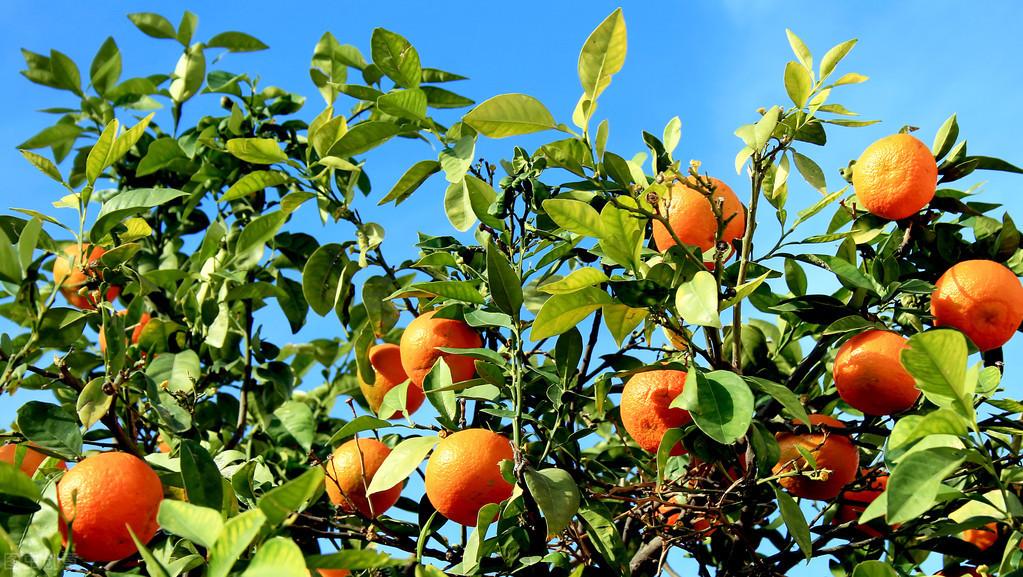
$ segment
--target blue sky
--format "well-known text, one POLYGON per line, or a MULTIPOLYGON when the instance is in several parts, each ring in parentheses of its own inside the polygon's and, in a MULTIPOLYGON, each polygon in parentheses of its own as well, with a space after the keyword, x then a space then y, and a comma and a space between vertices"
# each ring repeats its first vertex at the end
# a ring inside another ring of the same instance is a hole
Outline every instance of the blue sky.
MULTIPOLYGON (((1018 29, 1023 7, 1009 1, 974 4, 926 1, 842 3, 725 0, 721 2, 636 2, 624 7, 629 33, 629 51, 625 67, 601 98, 596 118, 610 118, 609 148, 627 157, 642 150, 641 129, 658 135, 671 116, 681 117, 683 138, 675 157, 702 160, 705 169, 729 183, 744 197, 745 181, 731 167, 740 143, 731 133, 738 126, 756 119, 756 107, 788 103, 780 80, 785 62, 792 58, 783 30, 788 27, 799 34, 819 58, 832 45, 855 36, 861 40, 842 68, 871 76, 869 83, 834 92, 833 100, 883 123, 866 129, 832 129, 827 149, 801 148, 824 168, 831 191, 842 185, 837 171, 870 142, 907 124, 921 127, 920 136, 927 144, 942 121, 955 111, 971 152, 1000 156, 1017 164, 1023 163, 1018 127, 1023 125, 1023 110, 1018 105, 1023 83, 1023 40, 1018 29)), ((407 36, 419 50, 424 64, 467 75, 472 79, 449 87, 478 101, 502 92, 524 92, 540 98, 560 121, 568 123, 580 91, 576 70, 577 52, 588 34, 618 4, 604 1, 487 3, 456 1, 425 7, 426 2, 308 2, 283 5, 278 2, 167 2, 121 3, 7 0, 0 28, 0 104, 6 115, 0 126, 0 208, 23 207, 55 212, 48 205, 62 193, 24 161, 14 148, 53 119, 34 110, 71 103, 69 95, 33 85, 19 76, 22 46, 41 53, 55 47, 75 59, 84 71, 104 37, 114 35, 124 56, 125 76, 172 70, 180 49, 175 42, 145 38, 125 17, 126 11, 160 11, 176 22, 185 7, 199 14, 199 39, 227 30, 248 31, 271 46, 267 52, 224 57, 221 69, 260 74, 264 85, 276 85, 309 96, 302 117, 311 118, 323 105, 306 73, 313 47, 323 31, 331 30, 341 42, 355 44, 368 54, 369 31, 379 25, 407 36)), ((416 230, 432 234, 452 233, 441 209, 442 185, 438 178, 395 211, 376 209, 375 201, 362 203, 364 217, 382 223, 388 231, 384 247, 392 260, 409 257, 416 230)), ((381 197, 411 163, 437 154, 420 142, 392 143, 368 155, 375 199, 381 197)), ((987 172, 983 199, 1004 204, 1016 214, 1023 205, 1017 198, 1023 179, 987 172)), ((300 338, 338 334, 336 318, 311 318, 300 338)), ((804 207, 816 200, 817 193, 802 184, 793 184, 789 207, 804 207)), ((0 423, 6 425, 28 394, 0 398, 0 423)), ((510 154, 511 141, 488 141, 478 150, 493 161, 510 154)), ((291 337, 279 318, 264 320, 285 341, 291 337)), ((322 235, 350 235, 348 228, 329 225, 322 235)), ((313 227, 319 226, 308 206, 299 214, 313 227)), ((824 574, 827 564, 816 563, 803 574, 824 574)), ((1017 338, 1005 355, 1010 359, 1022 352, 1017 338)), ((185 111, 192 119, 203 107, 193 105, 185 111)), ((764 224, 763 233, 772 241, 773 225, 764 224)), ((688 569, 685 561, 676 561, 676 569, 688 569)), ((1019 373, 1010 367, 1007 382, 1019 373)))

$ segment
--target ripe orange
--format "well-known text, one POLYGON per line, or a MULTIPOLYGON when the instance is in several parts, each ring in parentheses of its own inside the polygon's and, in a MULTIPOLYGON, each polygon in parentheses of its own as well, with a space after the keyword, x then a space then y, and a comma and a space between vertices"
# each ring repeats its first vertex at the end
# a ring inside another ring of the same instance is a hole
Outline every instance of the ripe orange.
POLYGON ((902 219, 918 212, 931 201, 935 193, 937 180, 937 164, 929 148, 918 139, 908 134, 896 134, 879 139, 867 147, 854 165, 852 181, 859 202, 870 213, 887 219, 896 220, 902 219))
MULTIPOLYGON (((704 515, 698 515, 689 518, 689 529, 692 531, 702 533, 704 537, 708 537, 714 534, 720 524, 720 520, 716 519, 712 525, 711 521, 704 515)), ((682 521, 682 511, 680 507, 670 504, 664 504, 659 507, 658 511, 661 515, 666 517, 665 525, 672 526, 679 525, 682 521)), ((708 515, 716 516, 713 513, 708 515)))
POLYGON ((976 547, 981 551, 985 551, 994 545, 999 540, 999 528, 998 523, 993 522, 982 527, 967 530, 962 532, 962 538, 976 547))
MULTIPOLYGON (((661 200, 660 212, 667 218, 671 228, 683 243, 697 247, 706 252, 714 248, 718 225, 710 199, 702 193, 681 182, 675 182, 670 185, 667 193, 661 200)), ((723 182, 715 178, 710 178, 715 187, 714 197, 722 201, 722 218, 728 221, 722 233, 722 241, 729 243, 743 236, 746 226, 746 216, 745 209, 733 190, 723 182)), ((653 239, 658 250, 664 252, 676 243, 668 229, 660 221, 653 221, 653 239)), ((731 256, 731 251, 724 259, 731 256)))
MULTIPOLYGON (((153 538, 158 528, 156 517, 163 497, 163 488, 159 478, 146 462, 130 454, 121 452, 109 452, 88 456, 69 470, 59 481, 57 487, 58 502, 64 521, 70 521, 74 553, 84 560, 102 562, 119 560, 135 553, 137 549, 128 530, 129 526, 143 545, 153 538)), ((64 522, 60 522, 60 529, 66 546, 68 540, 64 522)))
POLYGON ((414 383, 422 387, 424 380, 438 359, 443 357, 450 369, 453 382, 460 382, 473 378, 475 374, 474 360, 470 357, 438 351, 436 347, 465 348, 482 348, 480 336, 465 322, 453 319, 434 319, 435 310, 421 315, 412 321, 405 330, 400 341, 400 355, 403 368, 414 383))
POLYGON ((346 569, 331 569, 317 568, 312 570, 307 570, 310 577, 332 577, 347 577, 351 575, 350 571, 346 569))
MULTIPOLYGON (((140 337, 144 328, 151 318, 150 314, 148 312, 144 312, 139 316, 139 321, 132 330, 129 345, 137 345, 140 337)), ((98 341, 101 352, 105 354, 106 350, 106 340, 104 331, 101 329, 99 333, 98 341)), ((116 313, 122 316, 127 315, 127 310, 123 310, 116 313)))
POLYGON ((385 459, 390 454, 391 449, 379 441, 369 438, 357 439, 353 439, 336 448, 327 463, 325 485, 330 500, 344 511, 353 513, 357 510, 366 517, 375 517, 381 515, 397 502, 403 489, 400 483, 389 489, 372 495, 367 499, 366 490, 385 459))
POLYGON ((504 460, 512 460, 514 456, 511 444, 506 436, 484 429, 476 428, 462 430, 448 436, 439 442, 429 459, 425 472, 425 488, 430 501, 438 512, 454 522, 471 527, 476 527, 479 510, 487 504, 501 502, 511 496, 514 486, 507 482, 501 474, 499 463, 504 460))
MULTIPOLYGON (((96 278, 92 275, 98 275, 90 267, 95 266, 106 251, 101 247, 97 246, 90 248, 90 244, 83 245, 89 254, 87 267, 83 261, 79 245, 74 243, 64 248, 65 256, 57 256, 53 266, 54 281, 70 305, 86 310, 95 309, 95 300, 90 296, 85 296, 78 294, 80 288, 96 278), (85 268, 89 271, 87 275, 85 268)), ((117 298, 121 291, 121 287, 111 285, 106 292, 106 300, 112 302, 117 298)))
MULTIPOLYGON (((375 371, 375 382, 371 385, 365 382, 360 375, 359 382, 360 388, 364 396, 374 413, 378 412, 385 395, 392 389, 408 379, 401 362, 400 346, 394 344, 386 343, 371 347, 368 354, 370 363, 375 371)), ((416 412, 422 404, 425 397, 421 386, 411 382, 407 389, 406 403, 405 408, 410 415, 416 412)), ((396 411, 389 416, 381 416, 382 418, 395 419, 402 417, 402 411, 396 411)))
MULTIPOLYGON (((675 370, 654 370, 636 374, 627 381, 622 392, 620 410, 622 422, 627 432, 637 443, 640 447, 649 452, 656 452, 664 435, 669 429, 681 427, 693 421, 689 412, 678 408, 669 408, 670 403, 683 391, 687 372, 675 370)), ((671 455, 680 455, 686 453, 680 442, 672 451, 671 455)))
MULTIPOLYGON (((25 445, 25 450, 20 462, 19 467, 22 472, 31 477, 48 456, 32 448, 31 446, 25 445)), ((14 465, 17 458, 17 444, 10 443, 0 446, 0 461, 14 465)), ((63 461, 59 461, 56 466, 58 469, 66 469, 66 465, 63 461)))
POLYGON ((1003 265, 989 260, 969 260, 955 264, 940 277, 931 296, 931 310, 935 326, 949 326, 962 331, 982 352, 1000 347, 1010 340, 1023 320, 1023 288, 1014 272, 1003 265))
POLYGON ((889 331, 871 329, 849 338, 838 350, 833 367, 834 380, 839 394, 846 403, 867 415, 890 415, 904 411, 913 406, 920 395, 914 379, 901 364, 900 352, 907 347, 907 339, 896 333, 889 331))
MULTIPOLYGON (((842 524, 858 520, 867 507, 883 493, 887 486, 889 475, 885 473, 872 474, 870 470, 862 470, 860 475, 870 478, 868 485, 861 489, 843 491, 841 498, 841 503, 833 521, 837 524, 842 524)), ((880 536, 881 532, 868 525, 854 525, 856 529, 868 537, 880 536)))
POLYGON ((817 481, 802 475, 783 477, 778 481, 791 494, 798 497, 817 500, 830 500, 838 496, 844 486, 854 480, 859 464, 859 452, 847 436, 835 430, 844 428, 844 424, 829 416, 815 414, 809 416, 814 432, 781 432, 776 435, 780 450, 779 461, 773 469, 775 475, 806 470, 813 470, 796 447, 801 447, 810 453, 816 462, 818 470, 827 470, 826 476, 817 481))

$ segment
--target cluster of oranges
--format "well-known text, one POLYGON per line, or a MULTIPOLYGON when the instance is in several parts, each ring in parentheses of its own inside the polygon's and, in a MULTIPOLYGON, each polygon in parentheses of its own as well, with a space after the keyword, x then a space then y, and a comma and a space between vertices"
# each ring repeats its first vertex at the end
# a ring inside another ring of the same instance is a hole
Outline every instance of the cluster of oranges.
MULTIPOLYGON (((824 415, 810 415, 810 432, 782 432, 777 435, 781 455, 773 472, 792 495, 810 499, 831 500, 843 495, 835 521, 853 521, 885 488, 888 476, 879 471, 859 471, 859 452, 838 420, 824 415), (807 476, 807 453, 811 455, 821 473, 807 476), (842 492, 849 485, 864 488, 842 492)), ((1023 322, 1023 289, 1015 273, 1002 264, 989 260, 969 260, 953 265, 937 280, 930 302, 934 326, 959 329, 982 353, 1006 344, 1023 322)), ((872 143, 856 162, 852 179, 859 204, 870 213, 893 221, 911 217, 930 203, 936 192, 938 166, 928 147, 910 134, 895 134, 872 143)), ((915 406, 921 394, 912 376, 902 365, 900 353, 908 347, 908 339, 892 331, 871 329, 850 337, 837 351, 833 365, 833 378, 839 396, 849 406, 865 414, 874 416, 898 414, 915 406)), ((654 243, 662 253, 678 241, 701 249, 706 257, 718 238, 728 244, 745 234, 745 209, 729 187, 716 179, 711 179, 712 196, 697 191, 690 181, 672 183, 658 208, 673 230, 656 221, 653 226, 654 243), (719 205, 720 221, 713 203, 719 205)), ((691 423, 689 412, 669 405, 682 391, 687 373, 676 370, 655 370, 634 375, 627 381, 622 392, 620 414, 624 428, 639 446, 649 452, 656 452, 666 431, 691 423)), ((968 533, 963 537, 982 546, 991 532, 990 527, 968 533)), ((681 444, 672 449, 673 456, 686 452, 681 444)), ((869 535, 874 528, 859 527, 869 535)))
MULTIPOLYGON (((426 492, 435 509, 448 519, 467 526, 476 526, 479 510, 487 504, 500 502, 512 495, 513 487, 502 475, 499 462, 513 459, 513 449, 507 437, 485 429, 471 428, 449 434, 438 443, 428 461, 425 473, 426 492)), ((372 347, 369 352, 369 359, 375 373, 373 385, 360 378, 360 387, 371 408, 378 413, 386 393, 397 386, 409 380, 404 413, 413 414, 424 401, 423 383, 437 361, 442 357, 450 370, 453 383, 461 382, 475 377, 475 363, 471 357, 444 352, 443 348, 480 348, 482 344, 479 334, 463 321, 436 317, 433 310, 415 318, 403 332, 399 345, 383 344, 372 347)), ((402 490, 401 484, 367 496, 368 485, 392 450, 377 439, 352 439, 336 448, 327 464, 326 489, 331 501, 344 511, 372 518, 380 515, 397 502, 402 490)), ((404 411, 396 411, 387 418, 400 418, 404 411)))

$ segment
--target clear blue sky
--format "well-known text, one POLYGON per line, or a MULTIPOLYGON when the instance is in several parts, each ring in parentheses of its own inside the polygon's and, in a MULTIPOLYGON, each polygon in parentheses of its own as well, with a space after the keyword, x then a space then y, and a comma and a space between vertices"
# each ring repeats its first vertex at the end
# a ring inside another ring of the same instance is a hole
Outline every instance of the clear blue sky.
MULTIPOLYGON (((1023 160, 1020 138, 1023 40, 1018 28, 1023 7, 1008 1, 973 4, 946 2, 837 3, 728 0, 714 3, 633 3, 624 7, 630 43, 626 66, 601 98, 597 118, 610 118, 610 148, 628 156, 643 149, 640 130, 659 134, 670 117, 681 116, 684 136, 676 157, 701 159, 708 171, 726 180, 743 196, 744 184, 731 167, 739 143, 731 131, 755 118, 756 107, 787 103, 780 79, 785 62, 792 58, 783 29, 792 27, 819 57, 833 44, 855 36, 861 41, 842 66, 872 77, 868 83, 835 92, 834 100, 883 123, 869 128, 832 130, 827 151, 803 147, 825 169, 831 191, 841 184, 837 172, 868 143, 907 124, 918 126, 926 143, 946 116, 956 111, 971 152, 1000 156, 1019 165, 1023 160)), ((52 119, 33 110, 70 103, 68 95, 30 84, 17 74, 22 65, 19 47, 43 53, 54 47, 72 56, 85 72, 96 49, 107 35, 114 35, 124 56, 124 76, 172 70, 180 49, 175 42, 145 38, 125 17, 126 11, 160 11, 176 22, 185 7, 199 14, 199 40, 228 29, 250 32, 271 46, 269 52, 227 56, 219 67, 233 71, 258 73, 264 81, 309 96, 303 116, 310 119, 323 105, 307 75, 308 65, 315 41, 326 30, 367 52, 371 28, 381 25, 407 36, 419 50, 424 64, 468 75, 472 79, 450 87, 479 101, 501 92, 525 92, 543 100, 559 120, 568 123, 580 90, 576 70, 577 51, 588 34, 618 4, 599 0, 584 3, 523 0, 513 3, 445 2, 426 8, 423 2, 165 2, 125 3, 7 0, 0 27, 0 106, 5 112, 0 128, 0 206, 46 209, 61 193, 23 160, 14 148, 52 119)), ((415 230, 436 234, 452 232, 441 210, 442 184, 433 182, 395 212, 381 212, 366 201, 364 215, 387 227, 387 254, 408 258, 415 230)), ((411 163, 436 154, 421 143, 392 143, 371 154, 368 165, 378 199, 411 163)), ((987 173, 984 200, 1003 203, 1018 216, 1023 179, 987 173)), ((312 317, 301 338, 337 334, 337 319, 312 317)), ((0 422, 7 424, 27 395, 0 398, 0 422)), ((815 200, 815 192, 799 184, 791 189, 790 207, 803 207, 815 200)), ((509 153, 512 141, 490 141, 478 149, 494 161, 509 153)), ((280 330, 281 342, 291 338, 279 319, 267 319, 268 328, 280 330)), ((816 563, 800 575, 826 575, 826 563, 816 563)), ((1022 352, 1018 339, 1006 353, 1010 360, 1022 352)), ((676 569, 690 569, 685 562, 675 561, 676 569)), ((312 211, 303 214, 313 225, 312 211)), ((1018 372, 1010 367, 1009 382, 1018 372)))

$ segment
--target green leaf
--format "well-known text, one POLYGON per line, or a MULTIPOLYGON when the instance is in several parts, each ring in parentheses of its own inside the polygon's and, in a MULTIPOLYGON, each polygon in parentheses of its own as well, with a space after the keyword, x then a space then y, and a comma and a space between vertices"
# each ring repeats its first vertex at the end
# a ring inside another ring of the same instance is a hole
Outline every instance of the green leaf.
POLYGON ((592 207, 585 202, 569 199, 555 198, 543 200, 543 208, 555 223, 560 227, 570 232, 581 235, 599 238, 603 235, 603 231, 600 214, 592 207))
POLYGON ((431 176, 440 171, 441 167, 439 162, 432 160, 424 160, 418 162, 409 168, 387 194, 378 204, 383 205, 394 200, 395 205, 399 204, 407 198, 414 192, 431 176))
POLYGON ((491 185, 471 174, 466 174, 464 180, 465 185, 469 196, 469 200, 472 210, 478 219, 483 223, 497 230, 504 230, 504 222, 489 212, 490 208, 497 199, 497 194, 491 185))
POLYGON ((311 449, 316 425, 313 413, 308 404, 298 401, 287 401, 272 413, 280 420, 284 428, 299 444, 307 452, 311 449))
POLYGON ((202 44, 195 44, 187 49, 178 60, 169 89, 169 93, 173 101, 180 104, 186 101, 196 94, 201 88, 206 71, 206 62, 202 44))
POLYGON ((265 50, 270 47, 258 39, 246 33, 234 31, 226 31, 218 34, 212 37, 205 45, 210 48, 224 48, 231 52, 249 52, 265 50))
POLYGON ((793 53, 794 53, 802 66, 807 70, 812 70, 813 66, 813 58, 810 51, 803 41, 793 32, 789 29, 786 29, 786 35, 793 53))
POLYGON ((387 490, 402 483, 406 479, 415 471, 440 439, 435 436, 424 436, 422 437, 411 437, 398 444, 385 459, 371 481, 367 491, 369 495, 387 490))
POLYGON ((287 183, 291 180, 289 175, 283 172, 275 171, 264 171, 260 170, 246 174, 228 189, 221 199, 221 202, 229 202, 246 197, 255 192, 287 183))
POLYGON ((657 485, 661 486, 664 480, 665 472, 671 454, 684 436, 682 428, 672 428, 667 430, 661 440, 656 454, 657 472, 657 485))
POLYGON ((380 111, 391 115, 414 120, 422 120, 426 118, 427 104, 427 98, 425 93, 418 89, 392 91, 377 98, 377 106, 380 111))
POLYGON ((547 523, 547 534, 554 534, 559 533, 566 528, 579 508, 581 497, 578 487, 570 474, 566 471, 556 468, 550 468, 537 471, 530 468, 525 470, 524 474, 526 486, 536 502, 547 523))
MULTIPOLYGON (((0 494, 9 497, 13 497, 36 504, 42 496, 39 487, 15 464, 20 464, 16 452, 12 461, 0 461, 0 494)), ((6 513, 10 510, 6 507, 11 503, 7 499, 0 499, 0 506, 4 507, 6 513)), ((34 511, 25 511, 31 513, 40 509, 34 507, 34 511)), ((17 452, 19 446, 14 446, 17 452)))
MULTIPOLYGON (((681 122, 678 116, 674 116, 668 123, 663 131, 662 140, 665 150, 669 156, 673 153, 681 139, 681 122)), ((603 152, 602 147, 598 147, 597 158, 603 158, 603 152)), ((604 136, 606 141, 606 124, 602 122, 601 126, 605 129, 604 136)), ((598 138, 600 135, 600 130, 598 126, 598 138)))
POLYGON ((822 194, 827 195, 827 188, 825 175, 820 167, 811 159, 793 150, 792 154, 795 165, 802 177, 814 188, 822 194))
POLYGON ((766 379, 755 377, 744 377, 749 384, 772 397, 782 405, 790 414, 793 417, 804 423, 810 422, 809 417, 803 404, 795 393, 784 385, 772 382, 766 379))
POLYGON ((621 346, 625 339, 646 319, 648 312, 646 308, 636 308, 621 304, 611 304, 602 306, 603 314, 603 320, 618 345, 621 346))
POLYGON ((154 554, 147 548, 145 544, 140 541, 130 525, 126 525, 130 536, 144 562, 147 574, 153 577, 170 577, 168 570, 154 554))
POLYGON ((79 394, 76 406, 77 413, 84 429, 88 430, 106 414, 113 400, 113 396, 105 393, 103 389, 105 379, 101 377, 89 381, 79 394))
POLYGON ((219 510, 223 503, 223 478, 216 464, 206 449, 197 442, 190 439, 182 439, 179 444, 182 480, 190 503, 219 510))
POLYGON ((310 573, 305 567, 305 562, 301 550, 291 538, 285 537, 275 537, 268 540, 261 545, 243 573, 241 577, 309 577, 310 573))
POLYGON ((271 138, 235 138, 227 141, 226 147, 228 152, 237 158, 253 164, 266 165, 287 161, 287 156, 279 146, 278 142, 271 138))
POLYGON ((771 486, 774 491, 782 517, 791 537, 795 540, 800 549, 809 560, 812 555, 812 547, 809 528, 808 524, 799 506, 794 499, 772 482, 771 486))
POLYGON ((809 71, 798 63, 791 61, 786 64, 784 76, 784 83, 787 93, 792 101, 797 107, 802 108, 806 103, 813 89, 811 76, 809 71))
POLYGON ((82 437, 76 417, 64 410, 61 406, 40 401, 30 401, 18 408, 16 422, 17 428, 28 440, 41 447, 57 453, 67 458, 72 458, 81 454, 82 448, 82 437))
POLYGON ((371 57, 380 70, 400 86, 407 88, 414 88, 418 86, 421 80, 422 73, 419 54, 408 40, 398 34, 382 28, 373 29, 371 40, 371 57))
POLYGON ((362 289, 363 302, 366 309, 367 316, 375 335, 382 337, 386 335, 388 331, 394 327, 399 318, 400 313, 391 301, 387 301, 388 294, 392 292, 394 285, 392 280, 384 276, 374 276, 367 279, 364 283, 362 289))
POLYGON ((123 220, 128 217, 143 213, 154 207, 159 206, 178 198, 189 195, 188 193, 178 190, 166 188, 155 188, 151 189, 138 189, 121 191, 115 196, 104 202, 90 233, 90 238, 95 242, 100 240, 112 230, 123 220))
POLYGON ((612 75, 620 71, 624 64, 627 50, 627 32, 624 18, 621 8, 617 8, 589 35, 582 48, 578 62, 578 72, 581 83, 587 97, 592 100, 596 100, 606 87, 610 84, 612 75))
POLYGON ((857 43, 857 39, 852 39, 841 43, 829 49, 822 59, 820 65, 820 79, 822 82, 829 77, 840 62, 851 50, 857 43))
POLYGON ((22 279, 22 270, 17 249, 4 231, 0 228, 0 279, 13 283, 20 283, 22 279))
POLYGON ((176 32, 174 26, 164 17, 158 14, 152 13, 132 13, 127 15, 129 19, 137 28, 145 34, 154 38, 169 39, 176 39, 176 32))
POLYGON ((279 526, 294 514, 300 512, 313 503, 323 490, 323 486, 325 473, 323 467, 315 466, 307 470, 300 476, 266 492, 258 501, 258 507, 266 517, 267 523, 274 527, 279 526))
POLYGON ((718 288, 714 275, 706 271, 698 271, 691 280, 681 284, 677 290, 675 302, 678 313, 686 323, 717 328, 722 327, 718 310, 718 288))
POLYGON ((338 446, 341 441, 357 433, 369 430, 375 430, 392 426, 389 421, 368 415, 361 415, 346 424, 333 435, 328 442, 328 446, 333 447, 338 446))
POLYGON ((476 141, 475 136, 464 136, 457 141, 453 147, 446 147, 440 154, 439 159, 443 170, 444 170, 447 181, 451 183, 459 183, 463 181, 474 158, 476 141))
POLYGON ((883 561, 875 560, 869 560, 858 563, 852 573, 852 577, 898 577, 898 573, 889 565, 883 561))
POLYGON ((521 280, 506 257, 502 254, 493 242, 489 242, 487 246, 486 258, 487 266, 487 277, 491 295, 498 308, 511 315, 514 319, 518 319, 523 302, 523 294, 521 284, 521 280))
POLYGON ((172 170, 190 161, 175 138, 164 137, 150 143, 145 155, 139 163, 136 172, 136 176, 145 176, 166 169, 172 170))
POLYGON ((848 187, 844 187, 841 189, 829 194, 810 207, 806 209, 799 211, 797 220, 793 224, 791 228, 795 228, 800 224, 813 217, 833 202, 839 199, 846 191, 848 187))
POLYGON ((208 554, 209 560, 207 571, 207 577, 227 577, 235 563, 253 540, 259 533, 266 521, 265 515, 258 509, 250 509, 228 520, 225 524, 219 536, 208 554))
POLYGON ((19 150, 23 157, 44 174, 58 182, 63 182, 63 178, 55 164, 47 158, 27 150, 19 150))
POLYGON ((581 289, 598 285, 608 281, 608 277, 601 270, 590 267, 582 267, 571 272, 567 277, 540 285, 538 289, 549 294, 565 294, 577 291, 581 289))
POLYGON ((425 94, 428 106, 434 108, 440 109, 461 108, 473 105, 476 101, 439 87, 431 86, 421 86, 420 89, 425 94))
POLYGON ((410 296, 418 297, 423 296, 437 296, 474 304, 485 304, 485 299, 472 281, 428 281, 427 282, 415 283, 399 290, 386 298, 392 299, 410 296))
POLYGON ((200 361, 198 356, 193 350, 186 350, 180 353, 162 353, 152 360, 146 370, 146 375, 172 393, 191 393, 194 389, 195 384, 201 377, 200 361))
POLYGON ((108 37, 101 46, 94 57, 90 67, 90 77, 91 83, 96 91, 101 96, 117 84, 122 71, 122 61, 120 52, 116 43, 112 37, 108 37))
POLYGON ((455 426, 458 418, 458 404, 455 393, 452 389, 453 381, 450 369, 443 358, 439 358, 435 363, 425 378, 423 384, 423 389, 427 398, 437 411, 442 422, 447 426, 455 426))
POLYGON ((73 123, 61 123, 46 128, 27 140, 18 145, 18 149, 36 149, 54 146, 67 141, 74 141, 83 130, 73 123))
POLYGON ((454 228, 460 232, 464 232, 470 229, 476 223, 476 217, 471 204, 471 200, 466 186, 463 179, 459 181, 449 184, 445 191, 444 202, 445 213, 449 221, 454 228))
POLYGON ((83 96, 80 73, 74 61, 66 55, 56 50, 51 50, 50 56, 51 72, 58 86, 71 91, 79 96, 83 96))
POLYGON ((905 523, 918 517, 930 509, 934 504, 942 481, 957 468, 964 460, 963 450, 947 447, 935 447, 912 453, 902 459, 892 472, 886 489, 887 501, 886 519, 890 525, 905 523))
POLYGON ((312 309, 320 316, 324 316, 334 309, 341 294, 343 287, 342 279, 346 268, 351 264, 341 244, 331 243, 320 246, 312 253, 303 268, 302 281, 303 294, 312 309))
POLYGON ((914 378, 918 387, 926 398, 937 406, 956 409, 972 426, 975 420, 973 406, 973 390, 967 390, 966 379, 966 368, 968 352, 965 338, 960 332, 950 329, 937 329, 914 335, 908 340, 908 348, 902 351, 900 357, 902 364, 914 378))
POLYGON ((611 297, 605 291, 592 287, 588 287, 572 293, 554 295, 545 302, 534 320, 531 330, 531 339, 535 341, 561 334, 571 329, 601 306, 612 303, 611 297))
POLYGON ((503 94, 486 100, 474 108, 464 116, 463 121, 484 135, 493 138, 501 138, 532 133, 556 128, 556 123, 550 112, 539 100, 524 94, 503 94))
MULTIPOLYGON (((686 396, 686 409, 690 411, 696 425, 711 438, 723 444, 732 444, 746 433, 752 420, 754 397, 745 381, 739 376, 729 371, 720 370, 707 373, 695 381, 697 384, 694 398, 690 390, 686 396)), ((688 378, 686 384, 689 388, 690 382, 688 378)))
POLYGON ((386 553, 375 549, 347 549, 328 555, 314 555, 306 558, 307 567, 314 568, 360 570, 375 569, 381 569, 393 566, 404 565, 408 563, 407 559, 393 558, 386 553))
POLYGON ((353 126, 330 147, 327 155, 342 158, 347 158, 364 153, 382 144, 396 135, 401 131, 399 126, 391 122, 385 121, 366 121, 353 126))
POLYGON ((219 510, 195 505, 187 502, 170 499, 164 499, 160 505, 157 521, 161 529, 188 540, 208 549, 215 543, 223 528, 223 522, 219 510))
MULTIPOLYGON (((630 211, 616 207, 611 203, 606 203, 601 211, 600 216, 600 229, 605 232, 600 238, 599 244, 602 250, 607 257, 628 269, 633 270, 638 269, 646 222, 646 218, 630 211)), ((635 202, 632 198, 620 197, 623 204, 630 201, 635 202)))

